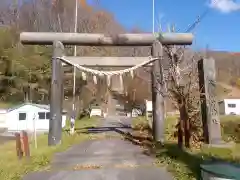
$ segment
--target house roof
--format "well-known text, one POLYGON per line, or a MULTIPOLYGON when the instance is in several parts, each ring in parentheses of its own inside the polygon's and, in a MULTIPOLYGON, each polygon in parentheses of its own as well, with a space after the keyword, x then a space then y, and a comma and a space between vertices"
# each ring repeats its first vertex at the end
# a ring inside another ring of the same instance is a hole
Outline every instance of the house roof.
POLYGON ((226 100, 240 100, 240 98, 235 98, 231 97, 233 98, 229 97, 231 98, 225 98, 218 101, 218 103, 221 103, 225 101, 226 100))
MULTIPOLYGON (((27 105, 29 105, 37 107, 41 109, 49 110, 50 112, 50 105, 41 104, 29 103, 24 103, 19 105, 18 105, 8 109, 7 112, 9 112, 24 106, 27 105)), ((68 112, 65 110, 63 110, 63 112, 68 112)))
POLYGON ((8 112, 7 111, 7 109, 0 109, 0 114, 8 112))

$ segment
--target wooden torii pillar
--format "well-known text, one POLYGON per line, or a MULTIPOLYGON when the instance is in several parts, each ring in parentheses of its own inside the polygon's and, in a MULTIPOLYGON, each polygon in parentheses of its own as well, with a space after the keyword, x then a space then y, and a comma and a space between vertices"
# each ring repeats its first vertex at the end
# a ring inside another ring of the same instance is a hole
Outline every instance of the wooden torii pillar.
MULTIPOLYGON (((22 44, 31 45, 54 45, 54 53, 52 63, 52 76, 51 93, 50 114, 49 145, 56 145, 61 143, 61 126, 60 126, 62 119, 61 113, 62 109, 62 103, 59 102, 59 98, 61 101, 63 96, 62 79, 62 73, 60 60, 55 58, 63 54, 63 45, 97 46, 153 46, 152 56, 157 57, 162 56, 160 48, 164 45, 192 45, 193 35, 189 33, 166 33, 156 36, 153 34, 120 34, 113 36, 107 36, 103 34, 73 33, 38 32, 24 32, 20 34, 20 40, 22 44), (160 43, 159 47, 153 45, 156 41, 160 43)), ((152 80, 153 102, 153 122, 154 134, 153 134, 155 141, 162 141, 163 137, 164 109, 164 105, 162 102, 163 98, 157 88, 163 88, 159 84, 162 84, 162 75, 159 66, 161 62, 157 60, 153 64, 152 80)), ((133 66, 139 63, 144 57, 126 57, 122 58, 118 57, 64 57, 67 59, 71 59, 75 62, 76 60, 79 65, 88 66, 119 66, 126 67, 133 66)))

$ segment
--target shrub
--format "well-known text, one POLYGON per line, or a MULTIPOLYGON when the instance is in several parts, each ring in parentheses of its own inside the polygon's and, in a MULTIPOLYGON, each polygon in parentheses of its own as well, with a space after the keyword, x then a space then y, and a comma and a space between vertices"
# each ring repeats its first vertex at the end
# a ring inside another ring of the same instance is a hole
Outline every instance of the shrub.
POLYGON ((238 121, 239 122, 233 121, 229 121, 225 122, 220 123, 222 124, 222 128, 224 139, 228 141, 234 141, 238 143, 240 142, 240 122, 238 121))

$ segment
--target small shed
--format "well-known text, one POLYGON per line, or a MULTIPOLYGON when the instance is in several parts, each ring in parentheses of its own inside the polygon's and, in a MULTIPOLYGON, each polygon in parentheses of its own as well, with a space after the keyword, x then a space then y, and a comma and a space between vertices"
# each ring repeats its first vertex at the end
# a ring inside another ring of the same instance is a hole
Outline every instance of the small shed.
POLYGON ((240 99, 224 99, 220 101, 219 102, 219 111, 220 115, 240 115, 240 99))
POLYGON ((152 113, 153 110, 152 105, 152 101, 146 100, 145 99, 146 113, 145 111, 146 115, 146 119, 148 120, 149 127, 152 128, 152 115, 153 111, 152 113))
MULTIPOLYGON (((4 114, 0 112, 0 117, 4 117, 5 121, 2 125, 4 124, 5 127, 10 132, 20 131, 22 130, 31 131, 31 132, 35 130, 36 128, 36 131, 44 131, 44 132, 49 130, 50 109, 50 105, 37 104, 29 103, 26 103, 22 104, 6 110, 4 114)), ((62 111, 62 127, 65 127, 66 123, 66 111, 62 111)), ((1 127, 0 128, 4 128, 4 127, 1 127)))
POLYGON ((152 114, 152 101, 146 100, 145 101, 145 106, 146 114, 152 115, 150 114, 152 114))

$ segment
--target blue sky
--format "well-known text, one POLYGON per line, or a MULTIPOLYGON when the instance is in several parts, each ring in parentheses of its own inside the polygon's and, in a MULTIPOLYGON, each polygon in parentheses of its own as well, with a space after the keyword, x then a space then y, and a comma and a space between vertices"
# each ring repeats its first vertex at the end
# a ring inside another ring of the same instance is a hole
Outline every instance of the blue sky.
MULTIPOLYGON (((195 33, 196 37, 195 44, 194 46, 198 48, 204 48, 207 44, 210 49, 225 51, 240 51, 240 0, 232 1, 234 0, 211 0, 214 1, 218 1, 211 4, 210 0, 155 0, 155 29, 157 32, 160 20, 164 30, 167 30, 168 24, 174 23, 179 30, 183 32, 187 29, 188 25, 193 23, 196 19, 198 15, 202 14, 206 9, 210 9, 208 14, 193 32, 195 33)), ((126 28, 128 29, 139 28, 143 30, 143 31, 152 32, 152 0, 99 0, 100 6, 114 14, 116 20, 126 28)))

